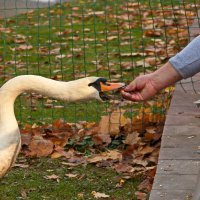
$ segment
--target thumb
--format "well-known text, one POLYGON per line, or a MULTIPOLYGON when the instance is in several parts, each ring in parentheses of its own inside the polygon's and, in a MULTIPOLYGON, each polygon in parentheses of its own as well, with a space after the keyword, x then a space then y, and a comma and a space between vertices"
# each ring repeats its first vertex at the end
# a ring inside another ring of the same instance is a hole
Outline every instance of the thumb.
POLYGON ((129 85, 124 88, 125 93, 126 92, 130 92, 135 90, 136 88, 136 81, 134 81, 136 80, 132 81, 129 85))

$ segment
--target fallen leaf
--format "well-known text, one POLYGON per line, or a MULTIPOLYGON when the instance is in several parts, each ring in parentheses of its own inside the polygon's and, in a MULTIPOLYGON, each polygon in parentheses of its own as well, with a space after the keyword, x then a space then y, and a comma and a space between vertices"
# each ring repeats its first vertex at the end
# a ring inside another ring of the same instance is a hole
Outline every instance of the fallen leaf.
POLYGON ((21 193, 21 195, 22 199, 27 199, 28 196, 26 190, 24 189, 22 189, 20 193, 21 193))
POLYGON ((118 163, 120 164, 116 164, 114 167, 115 170, 119 173, 129 173, 134 172, 134 168, 130 165, 123 163, 118 163))
POLYGON ((51 55, 55 55, 60 54, 60 47, 58 48, 53 49, 48 53, 51 55))
POLYGON ((109 116, 102 116, 100 121, 99 124, 98 128, 95 128, 96 133, 92 138, 96 146, 97 145, 104 145, 106 146, 111 143, 111 140, 109 132, 109 116))
POLYGON ((131 145, 138 144, 141 140, 140 136, 139 138, 139 133, 137 132, 132 132, 134 133, 129 133, 126 137, 126 138, 123 142, 124 144, 131 145))
POLYGON ((58 55, 57 54, 56 58, 61 59, 66 57, 66 55, 62 54, 58 55))
POLYGON ((104 194, 106 193, 101 193, 94 191, 92 191, 92 196, 93 194, 94 198, 98 199, 105 198, 107 198, 111 196, 104 194))
POLYGON ((154 181, 150 178, 147 178, 145 179, 139 184, 138 189, 141 191, 150 192, 152 188, 152 181, 154 181))
POLYGON ((70 178, 75 178, 79 175, 78 174, 74 174, 68 173, 70 174, 66 174, 64 175, 70 178))
POLYGON ((30 167, 29 166, 28 164, 19 163, 15 163, 13 167, 26 168, 30 167))
POLYGON ((125 117, 123 116, 124 112, 123 110, 118 110, 120 109, 113 111, 110 116, 109 121, 109 131, 112 138, 113 136, 116 137, 120 134, 120 127, 122 127, 126 125, 127 121, 125 117))
POLYGON ((55 180, 59 183, 60 182, 59 178, 60 177, 54 174, 50 175, 48 175, 43 178, 50 180, 55 180))
POLYGON ((142 147, 139 151, 140 154, 144 155, 149 154, 153 152, 155 148, 154 147, 146 146, 144 147, 142 147))
POLYGON ((140 165, 144 167, 146 167, 148 164, 149 163, 145 160, 134 159, 132 162, 134 165, 140 165))
POLYGON ((142 192, 137 191, 136 190, 135 195, 137 198, 137 200, 146 200, 147 194, 142 192))
POLYGON ((45 140, 42 136, 38 135, 37 135, 35 136, 34 136, 28 147, 29 151, 27 154, 27 155, 31 156, 42 157, 50 155, 53 151, 53 146, 54 146, 52 142, 49 140, 45 140))
POLYGON ((91 163, 95 163, 105 160, 121 160, 122 156, 122 155, 119 151, 115 150, 108 150, 110 151, 103 152, 99 154, 93 155, 92 157, 88 158, 87 159, 88 162, 91 163))
POLYGON ((20 45, 15 49, 18 50, 30 50, 34 47, 31 45, 20 45))

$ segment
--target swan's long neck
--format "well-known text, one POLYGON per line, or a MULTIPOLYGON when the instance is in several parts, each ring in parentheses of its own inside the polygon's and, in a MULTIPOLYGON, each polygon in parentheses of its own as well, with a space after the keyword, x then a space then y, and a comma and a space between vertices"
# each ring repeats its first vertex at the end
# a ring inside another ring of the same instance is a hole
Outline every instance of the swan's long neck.
POLYGON ((4 175, 11 166, 15 160, 20 148, 20 135, 17 122, 14 113, 14 102, 17 96, 22 93, 28 91, 39 93, 53 98, 68 101, 68 102, 88 99, 92 99, 94 94, 89 95, 80 87, 79 80, 68 82, 64 82, 56 81, 38 76, 28 75, 23 76, 19 76, 10 80, 6 83, 0 88, 0 177, 4 176, 4 175))

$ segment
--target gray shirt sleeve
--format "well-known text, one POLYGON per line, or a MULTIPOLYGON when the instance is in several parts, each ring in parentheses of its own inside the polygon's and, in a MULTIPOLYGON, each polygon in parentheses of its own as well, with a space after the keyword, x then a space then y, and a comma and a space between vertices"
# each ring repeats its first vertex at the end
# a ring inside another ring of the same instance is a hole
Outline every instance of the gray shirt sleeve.
POLYGON ((172 65, 178 72, 183 78, 187 78, 192 76, 197 73, 200 72, 200 36, 198 36, 189 43, 185 48, 169 60, 169 61, 172 65))

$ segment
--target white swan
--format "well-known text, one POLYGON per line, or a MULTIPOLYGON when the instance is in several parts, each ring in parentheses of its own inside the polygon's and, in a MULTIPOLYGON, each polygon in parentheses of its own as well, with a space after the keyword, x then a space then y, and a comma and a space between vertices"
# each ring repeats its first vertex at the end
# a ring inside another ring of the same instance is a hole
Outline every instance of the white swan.
POLYGON ((103 92, 119 88, 125 85, 122 83, 107 83, 106 79, 97 77, 88 77, 80 79, 74 81, 66 82, 57 81, 38 76, 32 75, 26 75, 22 76, 19 76, 12 79, 5 83, 0 89, 0 178, 3 177, 10 168, 15 161, 20 149, 21 145, 21 141, 20 134, 17 122, 14 113, 14 102, 17 96, 22 93, 27 91, 39 93, 52 98, 62 100, 69 102, 86 101, 92 99, 96 99, 101 101, 107 98, 103 92))

